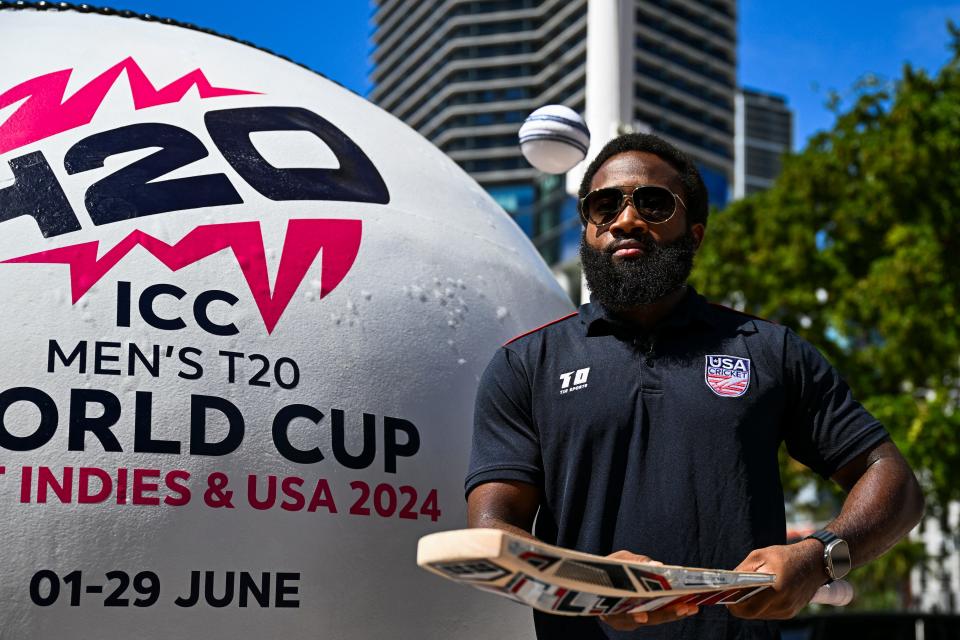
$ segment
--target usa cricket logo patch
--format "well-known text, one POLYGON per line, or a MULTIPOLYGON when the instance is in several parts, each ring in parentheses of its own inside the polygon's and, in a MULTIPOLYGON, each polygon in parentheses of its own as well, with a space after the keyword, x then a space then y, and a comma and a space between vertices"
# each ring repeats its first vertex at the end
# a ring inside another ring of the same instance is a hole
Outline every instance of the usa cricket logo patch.
POLYGON ((749 387, 751 359, 726 355, 705 355, 705 381, 708 387, 717 395, 723 397, 738 397, 743 395, 749 387))

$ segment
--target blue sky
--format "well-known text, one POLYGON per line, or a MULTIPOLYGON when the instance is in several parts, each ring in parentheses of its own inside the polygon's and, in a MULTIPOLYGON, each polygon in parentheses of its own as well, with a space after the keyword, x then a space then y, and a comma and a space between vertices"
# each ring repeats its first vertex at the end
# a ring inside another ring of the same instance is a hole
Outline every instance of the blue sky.
MULTIPOLYGON (((933 71, 948 60, 946 18, 960 22, 960 1, 851 0, 739 0, 740 80, 742 85, 783 94, 795 112, 795 146, 800 146, 813 131, 829 127, 833 116, 823 107, 831 88, 846 96, 854 82, 868 72, 884 78, 897 78, 905 61, 933 71)), ((116 0, 115 6, 191 22, 257 43, 317 70, 363 95, 370 89, 368 79, 372 4, 364 0, 337 0, 268 4, 264 2, 195 0, 116 0)))
POLYGON ((742 85, 786 95, 795 115, 795 146, 800 146, 812 132, 832 126, 833 115, 823 106, 831 89, 849 97, 851 85, 868 72, 887 79, 898 78, 905 61, 934 72, 948 60, 946 18, 951 17, 960 24, 960 0, 951 2, 887 0, 740 0, 740 81, 742 85))

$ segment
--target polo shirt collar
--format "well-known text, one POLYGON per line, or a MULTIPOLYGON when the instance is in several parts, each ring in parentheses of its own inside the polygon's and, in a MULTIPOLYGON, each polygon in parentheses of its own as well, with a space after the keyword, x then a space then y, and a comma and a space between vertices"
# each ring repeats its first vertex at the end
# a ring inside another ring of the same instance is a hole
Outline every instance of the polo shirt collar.
MULTIPOLYGON (((653 330, 658 331, 670 327, 683 327, 699 323, 710 325, 714 324, 712 314, 706 299, 691 286, 687 284, 687 293, 665 318, 663 318, 653 330)), ((635 325, 619 317, 613 312, 597 302, 592 302, 580 306, 578 310, 579 319, 585 326, 587 335, 605 335, 625 332, 636 333, 641 330, 635 325)))

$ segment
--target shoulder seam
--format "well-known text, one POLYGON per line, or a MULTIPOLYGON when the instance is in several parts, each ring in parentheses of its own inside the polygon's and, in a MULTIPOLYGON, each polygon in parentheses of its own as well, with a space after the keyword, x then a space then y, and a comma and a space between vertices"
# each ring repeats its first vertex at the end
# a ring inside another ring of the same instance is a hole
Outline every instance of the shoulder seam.
POLYGON ((713 302, 708 302, 709 305, 713 307, 750 318, 756 320, 769 323, 775 325, 779 325, 774 321, 748 313, 734 309, 725 305, 713 302))
POLYGON ((526 336, 530 335, 569 318, 578 315, 578 310, 564 316, 548 322, 538 327, 518 335, 503 344, 504 347, 526 336))

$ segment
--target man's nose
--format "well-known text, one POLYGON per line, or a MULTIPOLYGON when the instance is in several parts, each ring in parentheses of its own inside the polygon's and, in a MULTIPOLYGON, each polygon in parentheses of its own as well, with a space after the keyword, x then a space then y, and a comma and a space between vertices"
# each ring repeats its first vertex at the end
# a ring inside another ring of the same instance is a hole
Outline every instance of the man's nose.
POLYGON ((629 199, 625 206, 611 223, 608 229, 612 234, 616 235, 623 234, 628 235, 639 227, 645 232, 647 231, 647 223, 639 214, 634 205, 632 199, 629 199))

